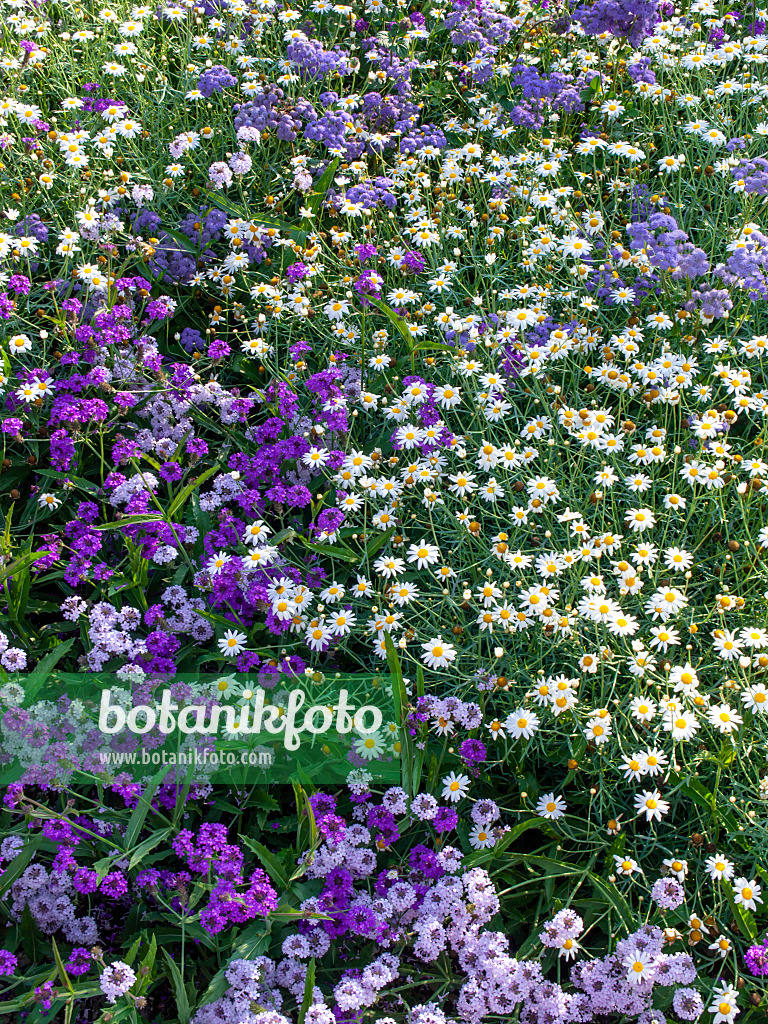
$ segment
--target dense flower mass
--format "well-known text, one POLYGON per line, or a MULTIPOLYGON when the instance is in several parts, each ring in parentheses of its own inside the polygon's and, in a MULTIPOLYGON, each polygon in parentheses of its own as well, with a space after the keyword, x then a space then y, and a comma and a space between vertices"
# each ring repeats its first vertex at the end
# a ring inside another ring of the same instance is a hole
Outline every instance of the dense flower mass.
POLYGON ((713 0, 437 0, 436 4, 388 0, 161 0, 157 6, 6 0, 0 47, 0 483, 4 499, 0 570, 1 1018, 208 1024, 570 1024, 758 1023, 766 1018, 768 837, 768 463, 765 419, 768 409, 767 10, 713 0), (298 684, 316 697, 313 714, 343 717, 332 684, 352 680, 394 709, 367 732, 353 715, 343 755, 310 715, 301 741, 289 746, 298 684), (282 735, 284 775, 250 774, 218 756, 261 755, 282 735))

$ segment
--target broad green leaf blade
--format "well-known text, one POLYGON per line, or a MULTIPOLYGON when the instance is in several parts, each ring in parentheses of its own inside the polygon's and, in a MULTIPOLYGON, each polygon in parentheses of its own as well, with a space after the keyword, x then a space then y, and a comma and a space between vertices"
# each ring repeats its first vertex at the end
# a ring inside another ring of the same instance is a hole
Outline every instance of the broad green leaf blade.
POLYGON ((289 885, 289 881, 287 873, 278 858, 263 845, 257 841, 245 836, 241 835, 239 837, 247 847, 253 851, 272 880, 284 890, 288 889, 289 885))
POLYGON ((169 836, 172 830, 169 828, 165 828, 152 834, 132 851, 129 863, 129 870, 137 866, 146 855, 169 836))
POLYGON ((28 569, 39 559, 47 556, 49 552, 45 551, 39 551, 28 553, 22 556, 0 569, 0 584, 10 577, 16 576, 28 569))
POLYGON ((381 300, 375 299, 369 296, 368 301, 381 311, 390 321, 395 327, 408 344, 408 349, 412 354, 414 346, 414 338, 409 331, 405 320, 397 315, 393 309, 387 304, 381 300))
MULTIPOLYGON (((238 944, 229 952, 228 959, 250 959, 266 953, 269 947, 271 928, 270 921, 259 920, 240 933, 238 944)), ((226 964, 214 977, 198 1002, 198 1008, 206 1005, 221 997, 229 986, 225 976, 226 964)))
POLYGON ((66 655, 76 640, 70 639, 59 644, 43 658, 24 681, 25 696, 23 706, 28 707, 34 702, 38 694, 43 687, 53 669, 60 659, 66 655))
POLYGON ((93 526, 92 529, 99 531, 108 531, 121 529, 127 526, 144 524, 145 523, 160 523, 165 522, 164 517, 158 514, 139 514, 126 516, 118 521, 93 526))
POLYGON ((193 492, 197 490, 200 486, 216 472, 220 469, 220 463, 216 463, 214 466, 210 467, 202 473, 194 480, 187 484, 174 498, 169 507, 167 516, 168 520, 172 520, 177 512, 183 507, 193 492))
POLYGON ((146 818, 151 808, 151 801, 154 794, 161 782, 171 769, 171 765, 165 765, 151 778, 132 813, 127 826, 125 836, 125 847, 127 851, 133 847, 144 824, 146 818))

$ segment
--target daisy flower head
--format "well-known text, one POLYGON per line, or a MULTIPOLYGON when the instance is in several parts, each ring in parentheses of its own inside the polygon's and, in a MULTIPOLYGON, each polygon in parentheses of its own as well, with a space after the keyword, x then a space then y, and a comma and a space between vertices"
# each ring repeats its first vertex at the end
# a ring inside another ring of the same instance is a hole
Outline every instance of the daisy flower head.
POLYGON ((471 782, 468 776, 451 771, 442 781, 443 787, 442 794, 442 798, 451 802, 456 803, 466 796, 471 786, 471 782))
POLYGON ((617 874, 628 877, 634 874, 644 874, 637 861, 627 856, 614 854, 613 856, 614 862, 614 868, 617 874))
POLYGON ((441 635, 430 640, 422 645, 423 653, 421 657, 422 661, 431 669, 445 668, 452 664, 455 660, 457 655, 456 649, 449 643, 443 640, 441 635))
POLYGON ((737 1004, 738 996, 737 990, 725 982, 720 982, 712 992, 712 1002, 708 1009, 713 1015, 712 1024, 733 1024, 737 1015, 741 1012, 737 1004))
POLYGON ((639 817, 645 814, 647 822, 656 821, 661 821, 662 817, 668 813, 670 807, 669 802, 662 799, 659 790, 650 791, 644 790, 635 796, 635 808, 637 816, 639 817))
POLYGON ((541 817, 551 820, 557 820, 565 815, 567 808, 566 803, 562 797, 553 793, 548 793, 539 798, 536 807, 536 813, 541 817))
POLYGON ((540 727, 540 720, 534 712, 528 712, 523 709, 519 709, 510 713, 505 720, 504 726, 509 733, 516 739, 530 739, 540 727))
POLYGON ((482 823, 475 826, 469 835, 469 843, 476 850, 492 848, 495 844, 496 840, 492 827, 486 823, 482 823))
POLYGON ((40 494, 37 499, 39 506, 44 509, 57 509, 61 504, 61 500, 55 495, 47 491, 46 493, 40 494))
POLYGON ((226 630, 222 638, 218 640, 218 646, 221 654, 227 657, 233 657, 239 655, 245 648, 247 641, 247 636, 239 632, 231 630, 226 630))
POLYGON ((734 900, 746 910, 756 911, 758 903, 762 904, 764 902, 761 897, 762 887, 753 879, 748 879, 744 876, 733 880, 734 900))
POLYGON ((710 724, 718 730, 722 735, 729 735, 733 732, 738 730, 743 723, 743 719, 739 713, 731 708, 728 704, 714 704, 707 710, 707 714, 710 724))
POLYGON ((629 509, 625 515, 625 521, 633 533, 642 533, 653 528, 656 524, 656 520, 652 510, 645 508, 629 509))
POLYGON ((631 985, 639 985, 651 981, 654 975, 657 958, 651 951, 637 949, 624 957, 623 964, 626 970, 626 977, 631 985))

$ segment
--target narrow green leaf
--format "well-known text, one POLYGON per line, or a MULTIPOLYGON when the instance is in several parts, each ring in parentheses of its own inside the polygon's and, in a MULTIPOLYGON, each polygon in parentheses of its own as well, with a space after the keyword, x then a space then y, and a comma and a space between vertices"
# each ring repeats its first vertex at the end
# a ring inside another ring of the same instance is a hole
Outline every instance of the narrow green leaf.
MULTIPOLYGON (((328 166, 319 179, 314 190, 306 199, 307 200, 302 204, 316 215, 318 212, 326 196, 340 162, 339 157, 335 157, 328 166)), ((302 218, 302 229, 308 233, 312 229, 312 218, 302 218)))
POLYGON ((220 192, 215 192, 205 189, 200 189, 201 193, 216 207, 244 220, 270 228, 274 228, 288 235, 298 242, 303 245, 306 240, 307 232, 301 229, 276 219, 266 217, 262 215, 254 216, 220 192))
MULTIPOLYGON (((308 796, 300 782, 292 782, 295 797, 297 813, 297 848, 299 853, 303 853, 306 847, 302 839, 302 824, 305 814, 309 824, 309 846, 314 849, 319 835, 313 809, 308 796)), ((296 880, 304 872, 306 865, 301 865, 291 877, 290 881, 296 880)))
POLYGON ((240 624, 235 622, 215 613, 203 610, 200 610, 195 612, 210 621, 218 623, 224 626, 228 629, 232 629, 240 624))
POLYGON ((172 830, 167 828, 154 833, 136 847, 132 852, 128 866, 129 870, 133 868, 140 863, 143 858, 153 849, 162 842, 170 835, 172 830))
POLYGON ((194 480, 187 484, 174 498, 169 507, 167 516, 168 520, 172 520, 177 512, 182 508, 193 492, 197 490, 200 486, 216 472, 220 469, 220 463, 216 463, 214 466, 210 467, 202 473, 194 480))
POLYGON ((519 822, 503 835, 494 847, 484 850, 479 850, 465 858, 464 863, 468 869, 494 860, 522 835, 527 831, 533 828, 543 831, 549 831, 544 820, 538 817, 532 817, 519 822))
POLYGON ((41 660, 30 674, 24 679, 24 687, 25 695, 23 706, 28 707, 34 702, 38 694, 45 684, 51 672, 60 659, 66 655, 75 642, 74 638, 60 643, 41 660))
POLYGON ((182 248, 188 252, 198 256, 210 246, 212 240, 205 244, 204 246, 196 245, 184 233, 175 231, 164 225, 163 231, 177 242, 182 248))
POLYGON ((611 904, 618 913, 623 924, 629 935, 635 928, 636 924, 633 913, 627 902, 615 886, 607 882, 596 874, 589 872, 588 876, 596 892, 611 904))
POLYGON ((165 765, 151 778, 132 813, 127 826, 125 836, 125 850, 131 849, 136 841, 151 807, 151 800, 157 788, 169 771, 171 766, 165 765))
POLYGON ((70 992, 74 991, 73 987, 60 955, 55 939, 51 936, 52 947, 54 958, 56 962, 62 984, 64 984, 70 992))
POLYGON ((298 1017, 298 1024, 304 1024, 306 1013, 312 1004, 315 980, 315 959, 314 957, 309 960, 306 973, 303 998, 298 1017))
POLYGON ((67 480, 78 488, 89 493, 96 493, 99 487, 94 483, 77 476, 56 470, 41 469, 35 468, 35 474, 60 481, 67 480))
MULTIPOLYGON (((269 947, 271 924, 269 919, 265 922, 261 920, 249 926, 239 936, 239 942, 229 954, 229 959, 252 959, 257 956, 265 954, 269 947)), ((225 976, 226 965, 214 977, 198 1002, 198 1008, 208 1004, 221 997, 229 986, 225 976)))
POLYGON ((395 533, 396 527, 392 527, 387 530, 378 534, 366 547, 366 555, 368 559, 372 558, 389 540, 395 533))
POLYGON ((375 299, 369 296, 368 301, 378 308, 391 322, 408 343, 409 351, 413 352, 414 346, 414 338, 409 331, 405 320, 397 315, 391 307, 381 300, 375 299))
POLYGON ((157 939, 153 933, 148 951, 142 960, 138 971, 139 979, 137 987, 137 994, 140 995, 146 992, 150 984, 152 976, 152 970, 155 963, 157 948, 157 939), (142 969, 146 969, 143 974, 142 969))
POLYGON ((262 844, 248 837, 241 835, 238 837, 243 841, 245 845, 255 853, 259 859, 262 865, 273 881, 283 889, 289 888, 289 881, 287 873, 278 858, 262 844))
POLYGON ((166 521, 162 515, 148 514, 137 514, 124 517, 118 521, 93 526, 92 529, 99 531, 108 531, 120 529, 126 526, 136 525, 155 522, 157 523, 166 521))
POLYGON ((38 849, 40 844, 39 839, 34 839, 26 842, 24 847, 18 855, 13 859, 0 877, 0 894, 6 891, 21 875, 38 849))
POLYGON ((176 1002, 177 1013, 179 1024, 187 1024, 191 1014, 189 1002, 187 995, 179 969, 170 955, 164 948, 162 952, 167 964, 176 1002))
POLYGON ((18 575, 31 567, 39 559, 49 554, 47 551, 36 551, 38 552, 28 553, 22 556, 0 569, 0 584, 10 577, 18 575))
POLYGON ((292 528, 285 528, 267 540, 267 543, 271 546, 276 546, 281 543, 290 541, 296 537, 297 535, 296 531, 292 528))
POLYGON ((391 680, 391 684, 397 724, 400 730, 400 736, 402 745, 401 760, 402 787, 410 797, 415 797, 414 782, 414 764, 412 739, 406 727, 407 708, 408 700, 399 659, 390 634, 385 632, 385 647, 391 680))
POLYGON ((185 780, 184 785, 178 793, 174 810, 173 821, 175 826, 180 821, 185 808, 189 792, 191 787, 194 770, 194 765, 190 765, 185 780))
POLYGON ((143 938, 139 935, 132 944, 127 954, 123 958, 124 962, 130 966, 133 964, 139 949, 143 938))
POLYGON ((427 350, 444 351, 453 355, 456 355, 456 349, 450 346, 434 342, 422 341, 415 346, 414 351, 427 350))
POLYGON ((351 563, 358 564, 361 560, 359 555, 347 548, 328 544, 314 544, 307 541, 303 536, 299 538, 309 550, 332 557, 338 558, 351 563))
POLYGON ((302 791, 304 802, 304 808, 308 818, 310 827, 310 834, 312 849, 317 846, 319 839, 319 831, 317 827, 314 811, 308 795, 302 787, 302 791))

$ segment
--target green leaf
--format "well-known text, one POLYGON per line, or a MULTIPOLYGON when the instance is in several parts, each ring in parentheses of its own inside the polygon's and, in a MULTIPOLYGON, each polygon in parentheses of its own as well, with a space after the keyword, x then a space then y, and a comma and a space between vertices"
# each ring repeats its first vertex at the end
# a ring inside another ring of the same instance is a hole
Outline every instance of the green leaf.
POLYGON ((503 835, 494 847, 477 851, 464 859, 463 863, 468 869, 492 861, 502 853, 516 840, 527 831, 533 828, 543 831, 554 831, 547 828, 546 822, 539 817, 532 817, 519 822, 503 835))
POLYGON ((61 958, 55 939, 51 936, 52 947, 54 956, 62 983, 66 986, 69 991, 74 992, 73 987, 65 968, 64 964, 61 958))
POLYGON ((125 836, 125 847, 128 851, 135 843, 151 807, 151 800, 157 788, 169 771, 171 766, 165 765, 151 778, 132 813, 127 826, 125 836))
POLYGON ((208 248, 212 244, 212 239, 204 246, 196 245, 191 241, 189 237, 182 233, 171 229, 164 225, 163 232, 167 234, 177 242, 182 248, 188 252, 198 256, 208 248))
POLYGON ((24 687, 25 695, 23 706, 28 708, 34 701, 47 680, 52 670, 61 658, 70 650, 74 643, 74 639, 70 639, 59 644, 40 661, 35 668, 24 680, 24 687))
POLYGON ((308 1010, 312 1004, 315 980, 315 959, 314 957, 309 960, 306 973, 303 998, 298 1017, 298 1024, 303 1024, 308 1010))
POLYGON ((93 870, 96 871, 99 881, 105 877, 114 865, 115 859, 113 856, 109 855, 107 857, 101 858, 93 863, 93 870))
POLYGON ((173 832, 169 827, 152 834, 135 848, 132 852, 129 862, 128 869, 132 869, 153 849, 167 838, 173 832))
MULTIPOLYGON (((240 623, 234 622, 216 613, 203 610, 200 610, 195 612, 210 621, 218 623, 224 626, 228 629, 231 629, 235 626, 241 625, 240 623)), ((210 660, 209 656, 206 660, 210 660)))
POLYGON ((145 523, 158 523, 165 522, 164 517, 158 514, 137 514, 124 517, 118 521, 111 523, 96 525, 91 528, 100 531, 108 531, 120 529, 126 526, 137 525, 145 523))
MULTIPOLYGON (((309 823, 309 845, 313 850, 317 844, 319 835, 313 809, 308 796, 301 783, 293 781, 293 787, 297 812, 297 849, 299 853, 303 853, 306 847, 302 839, 302 822, 305 814, 309 823)), ((302 875, 306 867, 306 863, 298 868, 291 877, 290 882, 302 875)))
POLYGON ((309 550, 332 557, 338 558, 351 563, 358 564, 361 560, 359 555, 347 548, 328 544, 312 544, 303 537, 299 538, 309 550))
POLYGON ((288 876, 282 864, 275 855, 271 852, 262 844, 257 841, 245 836, 241 835, 239 837, 245 844, 250 849, 257 855, 262 865, 273 881, 283 889, 289 888, 289 881, 288 876))
POLYGON ((123 958, 124 962, 130 966, 132 965, 138 952, 143 938, 139 935, 132 944, 127 954, 123 958))
POLYGON ((39 559, 48 555, 49 551, 36 551, 38 552, 28 553, 22 556, 0 569, 0 584, 10 577, 15 576, 27 570, 39 559))
POLYGON ((138 995, 144 994, 149 986, 151 978, 151 973, 155 962, 157 949, 157 940, 153 933, 151 940, 149 950, 142 960, 138 971, 139 979, 136 991, 138 995))
POLYGON ((176 513, 182 508, 193 492, 199 488, 204 482, 220 469, 220 463, 216 463, 215 465, 207 469, 194 480, 187 484, 174 498, 169 506, 167 516, 168 520, 172 520, 176 513))
MULTIPOLYGON (((239 943, 229 952, 228 959, 252 959, 267 952, 271 935, 271 924, 269 920, 265 921, 261 920, 251 925, 239 934, 239 943)), ((226 965, 214 977, 198 1002, 199 1008, 221 997, 230 985, 225 976, 226 965)))
POLYGON ((434 342, 422 341, 415 346, 414 351, 425 350, 429 350, 444 351, 453 355, 456 355, 456 349, 450 346, 434 342))
POLYGON ((7 890, 21 875, 37 851, 40 845, 40 839, 34 839, 27 842, 19 854, 13 859, 0 877, 0 895, 7 890))
POLYGON ((407 327, 406 321, 397 315, 391 307, 381 300, 376 299, 369 296, 368 301, 378 308, 391 322, 402 336, 407 340, 409 351, 413 352, 414 346, 414 339, 407 327))
MULTIPOLYGON (((302 205, 309 209, 316 215, 320 209, 321 205, 327 194, 339 164, 339 157, 335 157, 328 166, 316 184, 316 188, 302 205)), ((302 229, 308 233, 312 228, 311 218, 302 218, 302 229)))
POLYGON ((167 964, 174 992, 176 1003, 177 1013, 179 1024, 187 1024, 191 1014, 189 1002, 181 974, 178 967, 170 955, 164 948, 162 952, 167 964))
POLYGON ((262 215, 254 216, 219 192, 215 192, 205 189, 200 189, 201 193, 216 207, 244 220, 270 228, 274 228, 293 238, 302 245, 306 242, 307 232, 299 228, 273 218, 266 217, 262 215))
POLYGON ((188 796, 191 787, 194 770, 194 764, 189 766, 183 787, 179 790, 174 809, 173 822, 176 826, 180 820, 185 809, 188 796))
POLYGON ((588 876, 596 892, 611 904, 618 913, 624 926, 629 934, 635 929, 636 923, 630 907, 627 902, 615 886, 607 882, 596 874, 589 872, 588 876))
POLYGON ((296 537, 297 535, 296 531, 292 528, 285 528, 272 537, 268 539, 267 543, 273 547, 281 543, 290 541, 296 537))
POLYGON ((99 489, 97 485, 80 477, 69 474, 61 471, 35 468, 35 474, 54 479, 58 481, 68 480, 78 488, 92 494, 96 493, 99 489))
POLYGON ((370 559, 384 546, 395 533, 396 527, 391 527, 374 538, 366 547, 366 557, 370 559))
POLYGON ((397 724, 400 729, 400 737, 402 742, 401 761, 402 787, 410 797, 415 797, 413 768, 414 764, 412 739, 405 725, 406 721, 408 700, 399 659, 390 634, 385 632, 385 647, 391 680, 391 684, 397 724))

